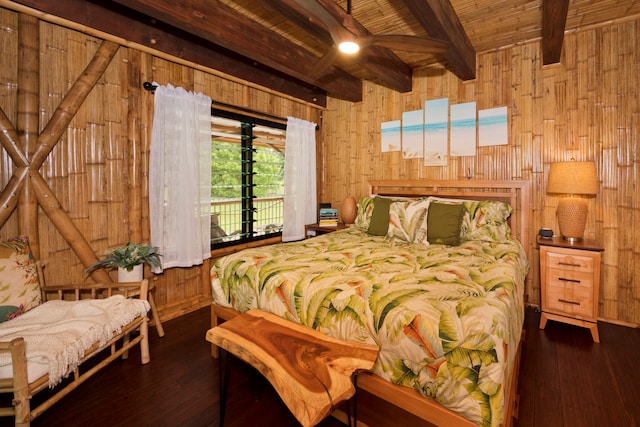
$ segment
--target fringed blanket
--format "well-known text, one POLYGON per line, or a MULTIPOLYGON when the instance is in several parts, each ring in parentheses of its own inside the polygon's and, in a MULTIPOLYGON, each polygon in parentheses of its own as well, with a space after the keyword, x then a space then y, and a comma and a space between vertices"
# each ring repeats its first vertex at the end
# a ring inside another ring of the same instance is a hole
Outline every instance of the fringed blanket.
MULTIPOLYGON (((113 336, 114 332, 120 333, 122 328, 139 316, 145 316, 150 307, 146 300, 130 299, 118 295, 103 299, 97 299, 74 301, 49 301, 12 320, 0 324, 0 341, 8 341, 22 336, 26 344, 27 364, 48 365, 49 386, 53 387, 77 368, 86 350, 96 343, 103 347, 113 336)), ((12 365, 10 353, 1 353, 0 358, 0 368, 4 371, 12 365)))

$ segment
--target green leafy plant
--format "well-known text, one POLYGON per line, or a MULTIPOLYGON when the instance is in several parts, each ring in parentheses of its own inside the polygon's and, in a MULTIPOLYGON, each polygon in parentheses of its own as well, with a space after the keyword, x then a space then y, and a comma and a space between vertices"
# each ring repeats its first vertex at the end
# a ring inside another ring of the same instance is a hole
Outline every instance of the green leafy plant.
POLYGON ((85 271, 87 274, 98 268, 123 268, 131 272, 135 266, 141 264, 146 263, 150 265, 153 270, 161 267, 161 254, 158 253, 158 248, 147 244, 137 244, 129 242, 124 246, 111 249, 106 252, 102 259, 90 266, 85 271))

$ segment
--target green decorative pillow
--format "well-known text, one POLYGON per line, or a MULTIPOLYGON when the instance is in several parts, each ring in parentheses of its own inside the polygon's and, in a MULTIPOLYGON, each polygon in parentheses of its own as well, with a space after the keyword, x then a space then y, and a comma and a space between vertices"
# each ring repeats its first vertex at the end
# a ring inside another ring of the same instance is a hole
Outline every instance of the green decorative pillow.
POLYGON ((390 204, 394 201, 389 198, 375 197, 373 210, 368 230, 368 233, 372 235, 386 236, 389 226, 389 212, 390 204))
POLYGON ((386 237, 389 239, 397 239, 411 243, 420 243, 428 245, 427 234, 427 215, 429 204, 428 198, 415 201, 399 201, 391 203, 389 210, 389 223, 386 237))
POLYGON ((465 208, 462 203, 455 204, 451 203, 442 203, 431 201, 428 211, 427 222, 427 239, 429 243, 436 244, 443 244, 452 246, 456 246, 460 244, 460 228, 465 208))
POLYGON ((464 216, 461 226, 461 238, 463 241, 472 240, 479 240, 493 242, 504 242, 511 239, 511 231, 507 221, 513 210, 509 204, 498 201, 465 201, 464 205, 467 211, 464 216))
POLYGON ((0 242, 0 306, 12 306, 18 309, 6 314, 5 319, 14 317, 35 307, 41 303, 41 296, 36 265, 34 260, 31 254, 27 238, 23 236, 10 239, 5 242, 0 242))

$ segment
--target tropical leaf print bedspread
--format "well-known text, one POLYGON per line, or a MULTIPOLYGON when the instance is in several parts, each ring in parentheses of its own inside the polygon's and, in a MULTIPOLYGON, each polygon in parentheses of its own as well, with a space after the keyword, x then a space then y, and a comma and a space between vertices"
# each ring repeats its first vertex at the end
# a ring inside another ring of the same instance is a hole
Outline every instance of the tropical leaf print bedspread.
POLYGON ((528 270, 528 262, 520 242, 498 243, 468 241, 456 247, 399 243, 352 228, 297 242, 248 249, 219 259, 211 270, 212 290, 215 303, 242 311, 258 308, 314 328, 339 339, 373 343, 381 349, 373 372, 389 381, 410 387, 480 425, 496 426, 501 424, 507 388, 524 319, 524 280, 528 270))

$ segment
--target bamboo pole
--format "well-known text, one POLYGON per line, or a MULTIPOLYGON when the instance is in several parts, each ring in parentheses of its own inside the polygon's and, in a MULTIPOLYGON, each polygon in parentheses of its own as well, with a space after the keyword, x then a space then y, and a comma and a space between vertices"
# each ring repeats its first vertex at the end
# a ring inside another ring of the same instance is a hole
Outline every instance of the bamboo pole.
MULTIPOLYGON (((33 156, 37 141, 39 129, 39 81, 40 75, 39 46, 40 42, 39 31, 39 19, 21 12, 18 16, 19 33, 18 38, 19 42, 18 63, 18 104, 17 129, 23 151, 28 159, 33 156)), ((36 198, 28 181, 26 185, 22 185, 18 201, 18 226, 20 234, 28 235, 31 251, 36 259, 40 259, 40 246, 38 230, 38 206, 36 198)))
MULTIPOLYGON (((30 173, 31 182, 38 201, 44 212, 69 244, 86 268, 96 262, 97 258, 89 244, 61 206, 52 190, 47 184, 42 176, 36 171, 31 170, 30 173)), ((95 269, 91 274, 92 278, 98 282, 111 283, 112 281, 110 277, 104 269, 95 269)))
POLYGON ((15 165, 18 167, 26 167, 29 162, 23 151, 21 149, 19 145, 19 137, 17 131, 2 109, 0 107, 0 145, 5 149, 15 165))
POLYGON ((0 107, 0 144, 5 150, 17 168, 13 172, 11 177, 0 195, 0 228, 3 226, 17 207, 18 199, 17 195, 22 192, 22 187, 28 172, 28 167, 29 161, 19 145, 19 137, 17 131, 4 112, 0 107))
POLYGON ((109 41, 104 41, 101 45, 91 61, 67 93, 39 137, 37 150, 32 160, 33 168, 39 169, 48 155, 55 146, 82 104, 110 63, 120 45, 109 41))
POLYGON ((19 195, 22 191, 28 171, 28 167, 19 167, 14 171, 12 176, 0 195, 0 228, 4 225, 16 208, 19 199, 19 195))
POLYGON ((128 83, 127 91, 128 95, 127 118, 127 148, 125 152, 125 158, 128 162, 127 175, 129 234, 129 240, 139 242, 142 238, 142 184, 141 180, 142 160, 144 156, 141 134, 140 100, 142 87, 141 76, 141 53, 132 49, 128 49, 127 77, 128 83))

